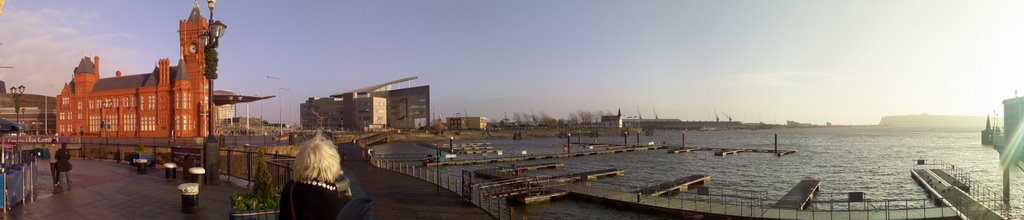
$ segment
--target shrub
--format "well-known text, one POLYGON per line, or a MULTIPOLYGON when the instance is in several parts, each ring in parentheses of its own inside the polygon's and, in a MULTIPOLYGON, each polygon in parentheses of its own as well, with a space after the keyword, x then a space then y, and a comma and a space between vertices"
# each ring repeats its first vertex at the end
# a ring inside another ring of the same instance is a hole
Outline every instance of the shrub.
POLYGON ((242 194, 237 194, 233 196, 232 209, 240 211, 253 210, 277 209, 280 198, 280 191, 277 187, 273 186, 273 180, 266 163, 266 158, 263 152, 259 151, 257 155, 257 167, 253 182, 253 187, 249 192, 242 194))

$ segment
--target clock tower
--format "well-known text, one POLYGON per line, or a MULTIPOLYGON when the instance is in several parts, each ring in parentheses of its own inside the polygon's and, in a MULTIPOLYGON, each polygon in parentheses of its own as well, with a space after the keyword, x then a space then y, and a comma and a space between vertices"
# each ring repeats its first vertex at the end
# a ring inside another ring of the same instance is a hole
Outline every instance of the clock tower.
POLYGON ((205 48, 200 40, 199 36, 207 32, 208 28, 208 21, 201 14, 198 1, 196 1, 193 6, 187 19, 179 21, 179 27, 180 53, 184 60, 190 83, 192 88, 190 103, 184 103, 198 110, 196 115, 189 116, 198 120, 193 125, 200 134, 199 136, 207 136, 207 131, 206 127, 208 108, 206 105, 208 103, 208 82, 205 76, 205 48))

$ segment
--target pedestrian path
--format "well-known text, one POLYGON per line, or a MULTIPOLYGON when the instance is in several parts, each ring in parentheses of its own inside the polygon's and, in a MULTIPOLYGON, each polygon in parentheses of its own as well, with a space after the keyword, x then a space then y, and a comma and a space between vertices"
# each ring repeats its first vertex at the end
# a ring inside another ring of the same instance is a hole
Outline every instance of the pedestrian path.
POLYGON ((361 157, 360 148, 351 143, 339 143, 339 151, 347 154, 348 161, 342 164, 347 176, 355 176, 354 180, 368 198, 372 200, 372 204, 378 216, 383 219, 494 219, 488 213, 469 202, 462 199, 455 194, 442 188, 438 193, 435 185, 416 178, 371 166, 361 157))
POLYGON ((230 196, 235 193, 246 191, 245 187, 224 182, 218 186, 203 185, 200 190, 199 201, 200 209, 198 213, 190 214, 181 213, 181 197, 176 185, 183 183, 181 172, 175 180, 164 179, 164 169, 151 169, 148 175, 137 175, 134 167, 107 161, 72 159, 73 169, 70 173, 72 182, 70 187, 64 186, 62 190, 55 190, 52 184, 52 177, 47 163, 41 159, 37 169, 39 174, 36 179, 34 200, 14 207, 4 214, 5 219, 138 219, 226 219, 230 209, 230 196))

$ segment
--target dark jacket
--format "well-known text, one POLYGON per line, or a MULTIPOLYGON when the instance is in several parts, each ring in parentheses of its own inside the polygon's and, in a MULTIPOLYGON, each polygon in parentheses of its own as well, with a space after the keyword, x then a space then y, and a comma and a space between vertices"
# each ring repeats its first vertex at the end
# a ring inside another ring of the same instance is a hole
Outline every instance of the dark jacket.
POLYGON ((280 212, 279 219, 313 220, 328 219, 336 219, 344 204, 337 190, 331 190, 321 187, 293 181, 289 181, 282 189, 281 198, 279 205, 280 212))
POLYGON ((62 148, 56 152, 56 156, 58 161, 57 164, 58 171, 64 172, 69 171, 73 168, 69 161, 70 160, 70 156, 68 152, 67 148, 62 148))

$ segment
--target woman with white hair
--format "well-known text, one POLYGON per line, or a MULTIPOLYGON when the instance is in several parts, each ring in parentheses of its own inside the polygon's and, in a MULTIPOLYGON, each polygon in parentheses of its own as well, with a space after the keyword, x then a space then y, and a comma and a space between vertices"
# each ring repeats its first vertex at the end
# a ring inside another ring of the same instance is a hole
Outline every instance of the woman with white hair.
POLYGON ((334 219, 340 212, 344 203, 341 197, 342 191, 348 189, 339 189, 335 182, 342 174, 339 155, 333 143, 319 135, 301 144, 300 149, 292 166, 293 171, 291 180, 282 188, 279 219, 334 219))

